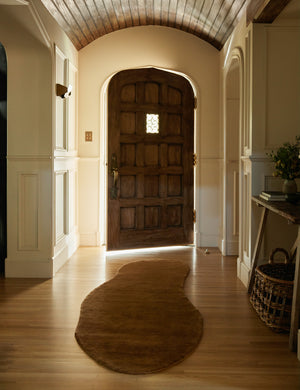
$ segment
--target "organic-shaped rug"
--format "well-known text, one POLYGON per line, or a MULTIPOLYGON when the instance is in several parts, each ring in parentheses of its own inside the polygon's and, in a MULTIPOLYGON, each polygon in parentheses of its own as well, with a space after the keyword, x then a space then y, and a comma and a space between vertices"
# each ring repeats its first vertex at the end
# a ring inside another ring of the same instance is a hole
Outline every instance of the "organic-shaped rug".
POLYGON ((200 313, 190 302, 184 294, 183 288, 184 282, 189 272, 189 267, 180 261, 173 261, 161 260, 159 261, 141 261, 130 263, 122 267, 114 278, 98 287, 90 293, 82 303, 80 317, 75 334, 78 343, 87 354, 97 362, 115 371, 131 374, 143 374, 156 372, 178 363, 193 352, 199 343, 202 333, 202 318, 200 313))

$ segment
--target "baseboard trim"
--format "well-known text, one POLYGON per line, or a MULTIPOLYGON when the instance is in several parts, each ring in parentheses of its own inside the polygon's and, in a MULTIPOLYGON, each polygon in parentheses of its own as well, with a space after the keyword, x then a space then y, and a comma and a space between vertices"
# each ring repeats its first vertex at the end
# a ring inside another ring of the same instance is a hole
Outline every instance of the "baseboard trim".
POLYGON ((242 263, 238 257, 237 262, 237 275, 238 277, 247 288, 248 286, 250 270, 248 266, 243 262, 242 263))
POLYGON ((80 233, 80 246, 91 246, 95 247, 96 246, 100 246, 100 232, 94 232, 90 233, 80 233))
POLYGON ((218 235, 210 234, 196 233, 196 243, 197 247, 219 247, 219 237, 218 235))
POLYGON ((79 237, 78 233, 74 233, 70 235, 69 235, 66 240, 66 244, 53 258, 53 276, 58 272, 60 268, 64 265, 75 252, 78 248, 79 246, 79 237))
POLYGON ((5 264, 5 278, 44 278, 48 279, 53 277, 53 263, 52 259, 38 260, 34 260, 30 261, 26 260, 18 260, 6 259, 5 264))
POLYGON ((223 239, 221 245, 222 251, 222 255, 227 256, 237 256, 239 251, 239 242, 237 241, 227 241, 223 239))
POLYGON ((22 260, 15 260, 7 258, 5 262, 5 278, 41 278, 46 279, 53 278, 56 273, 68 260, 72 255, 79 247, 79 235, 75 233, 69 236, 68 236, 63 247, 53 258, 47 259, 30 260, 26 259, 22 260))

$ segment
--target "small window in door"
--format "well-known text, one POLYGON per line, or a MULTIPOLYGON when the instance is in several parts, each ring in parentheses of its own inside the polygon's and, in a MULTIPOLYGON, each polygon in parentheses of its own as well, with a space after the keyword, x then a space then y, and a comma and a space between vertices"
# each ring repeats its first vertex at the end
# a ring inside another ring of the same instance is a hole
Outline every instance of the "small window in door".
POLYGON ((151 114, 147 113, 146 116, 146 133, 149 134, 158 134, 159 132, 159 114, 151 114))

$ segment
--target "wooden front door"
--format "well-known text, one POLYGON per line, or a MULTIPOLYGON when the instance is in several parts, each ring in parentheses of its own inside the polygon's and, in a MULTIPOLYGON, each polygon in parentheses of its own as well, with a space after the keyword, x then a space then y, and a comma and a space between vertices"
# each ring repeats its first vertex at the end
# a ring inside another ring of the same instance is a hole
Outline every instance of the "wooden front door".
POLYGON ((107 250, 188 244, 193 243, 193 189, 194 97, 192 89, 186 78, 153 68, 123 71, 114 76, 110 82, 108 96, 108 228, 107 250))

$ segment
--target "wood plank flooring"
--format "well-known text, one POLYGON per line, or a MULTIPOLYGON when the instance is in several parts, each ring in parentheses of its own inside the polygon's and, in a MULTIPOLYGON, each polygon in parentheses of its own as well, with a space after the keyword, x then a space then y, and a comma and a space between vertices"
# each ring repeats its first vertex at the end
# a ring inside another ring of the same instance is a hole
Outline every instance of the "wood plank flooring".
POLYGON ((236 389, 252 389, 293 390, 300 389, 300 364, 295 353, 290 352, 288 346, 288 335, 273 333, 258 319, 249 302, 246 289, 236 277, 236 259, 232 257, 222 257, 218 251, 213 249, 205 256, 204 250, 188 247, 175 250, 161 250, 153 253, 141 252, 106 256, 101 248, 80 248, 65 266, 50 280, 26 279, 0 279, 0 389, 42 390, 55 389, 147 390, 236 389), (158 374, 144 375, 129 375, 116 373, 98 365, 81 350, 74 337, 81 303, 88 293, 103 282, 113 277, 119 268, 129 261, 157 259, 180 259, 190 265, 191 271, 185 285, 185 292, 191 301, 200 311, 204 318, 204 331, 202 340, 196 351, 182 363, 158 374))

